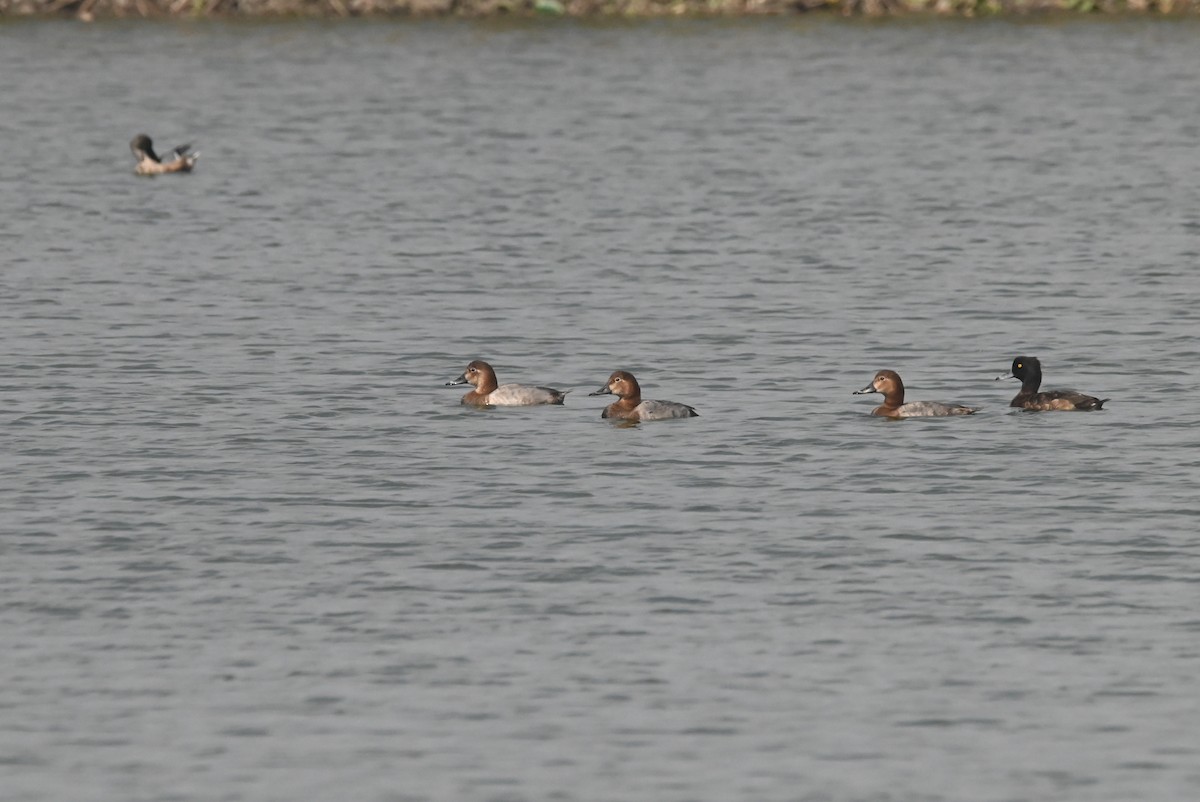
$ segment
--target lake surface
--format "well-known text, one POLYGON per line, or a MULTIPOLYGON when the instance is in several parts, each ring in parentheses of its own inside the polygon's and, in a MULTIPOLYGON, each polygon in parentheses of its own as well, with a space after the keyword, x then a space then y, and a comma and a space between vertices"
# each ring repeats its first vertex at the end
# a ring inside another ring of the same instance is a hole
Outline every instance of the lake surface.
POLYGON ((624 25, 440 23, 9 23, 1 26, 0 255, 0 524, 0 782, 5 800, 767 801, 814 800, 1193 800, 1200 797, 1200 382, 1200 22, 1184 21, 852 23, 778 19, 624 25), (481 411, 461 407, 450 381, 475 357, 492 361, 501 379, 573 390, 565 406, 481 411), (1111 400, 1103 412, 1034 414, 1007 408, 1017 383, 994 381, 1019 353, 1041 357, 1049 388, 1073 387, 1111 400), (634 372, 648 397, 694 404, 698 418, 621 428, 598 417, 608 398, 588 397, 618 367, 634 372), (851 396, 885 366, 904 376, 910 398, 982 405, 971 418, 890 422, 868 416, 879 396, 851 396), (163 150, 190 140, 203 154, 194 175, 135 179, 126 142, 142 130, 163 150))

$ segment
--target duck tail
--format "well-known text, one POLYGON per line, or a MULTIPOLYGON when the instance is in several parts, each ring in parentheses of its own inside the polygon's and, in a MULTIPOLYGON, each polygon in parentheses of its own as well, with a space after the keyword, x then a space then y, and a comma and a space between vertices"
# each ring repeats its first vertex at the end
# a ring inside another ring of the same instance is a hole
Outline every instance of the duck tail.
POLYGON ((184 161, 189 169, 196 164, 200 155, 200 151, 192 151, 190 143, 175 148, 172 153, 175 159, 184 161))

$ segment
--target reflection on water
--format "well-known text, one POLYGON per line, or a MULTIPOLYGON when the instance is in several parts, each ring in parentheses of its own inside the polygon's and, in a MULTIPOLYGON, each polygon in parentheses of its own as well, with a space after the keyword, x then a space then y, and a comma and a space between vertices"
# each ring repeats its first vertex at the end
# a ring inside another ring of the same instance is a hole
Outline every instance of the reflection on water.
POLYGON ((1192 734, 1195 587, 1197 279, 1200 231, 1193 22, 841 24, 767 20, 750 23, 482 25, 450 23, 24 24, 0 27, 0 68, 8 76, 0 217, 6 463, 0 485, 6 649, 0 695, 7 794, 14 799, 263 799, 1189 799, 1199 783, 1192 734), (441 383, 477 357, 512 379, 576 390, 562 406, 472 411, 441 383), (1096 414, 1027 414, 1006 408, 1017 387, 992 382, 1019 352, 1042 358, 1048 388, 1073 387, 1114 399, 1096 414), (984 407, 968 418, 888 424, 850 393, 882 367, 903 374, 909 395, 984 407), (616 367, 636 373, 646 396, 694 403, 700 419, 615 427, 598 417, 608 399, 586 397, 616 367), (143 129, 162 142, 191 141, 205 154, 194 175, 135 180, 126 143, 143 129))

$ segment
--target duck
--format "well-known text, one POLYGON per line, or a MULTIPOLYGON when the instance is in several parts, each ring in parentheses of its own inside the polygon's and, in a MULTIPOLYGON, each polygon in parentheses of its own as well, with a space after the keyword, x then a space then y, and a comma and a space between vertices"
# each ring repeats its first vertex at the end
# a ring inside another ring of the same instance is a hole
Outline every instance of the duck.
POLYGON ((171 152, 169 161, 162 161, 154 150, 151 138, 144 134, 139 134, 130 141, 130 148, 137 161, 134 174, 145 176, 181 172, 191 172, 199 157, 199 152, 191 152, 191 145, 183 145, 176 148, 171 152))
POLYGON ((640 385, 632 374, 623 370, 617 370, 611 374, 604 386, 588 395, 593 396, 609 394, 617 395, 619 400, 606 407, 600 417, 633 421, 646 421, 698 417, 699 415, 693 407, 677 402, 652 400, 642 400, 640 385))
POLYGON ((896 419, 916 417, 937 417, 974 414, 979 408, 960 405, 925 401, 904 403, 904 386, 900 376, 893 370, 879 370, 868 385, 852 394, 883 393, 884 403, 872 411, 871 415, 896 419))
POLYGON ((1022 383, 1021 389, 1010 403, 1011 407, 1021 408, 1036 411, 1089 411, 1100 410, 1109 399, 1102 399, 1071 390, 1056 390, 1039 392, 1042 379, 1042 368, 1039 358, 1018 355, 1013 361, 1010 372, 996 377, 996 380, 1011 378, 1019 379, 1022 383))
POLYGON ((469 384, 475 388, 461 398, 461 404, 473 406, 524 406, 548 404, 562 405, 569 390, 561 391, 553 388, 512 383, 498 386, 496 374, 492 366, 483 360, 473 360, 467 366, 463 373, 453 381, 447 382, 446 386, 469 384))

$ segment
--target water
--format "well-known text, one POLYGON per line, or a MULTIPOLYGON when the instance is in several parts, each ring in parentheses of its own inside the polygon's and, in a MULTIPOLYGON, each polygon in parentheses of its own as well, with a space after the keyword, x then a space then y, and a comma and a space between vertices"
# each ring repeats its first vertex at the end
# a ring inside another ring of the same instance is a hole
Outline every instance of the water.
POLYGON ((1200 54, 1195 21, 879 24, 765 20, 748 23, 554 24, 11 24, 0 27, 0 68, 5 76, 0 202, 2 367, 0 776, 6 800, 1193 800, 1200 794, 1197 496, 1200 209, 1200 54), (457 406, 463 388, 443 388, 473 357, 491 360, 502 379, 574 389, 565 407, 479 412, 457 406), (1100 414, 1033 414, 1007 409, 1017 385, 992 381, 1020 353, 1042 357, 1047 383, 1112 398, 1100 414), (693 404, 702 418, 624 428, 599 420, 606 399, 587 397, 616 367, 634 371, 649 396, 693 404), (983 405, 973 418, 892 423, 867 417, 875 399, 850 396, 884 366, 904 376, 910 398, 983 405), (125 143, 143 130, 163 149, 190 140, 204 153, 195 175, 136 180, 125 143))

